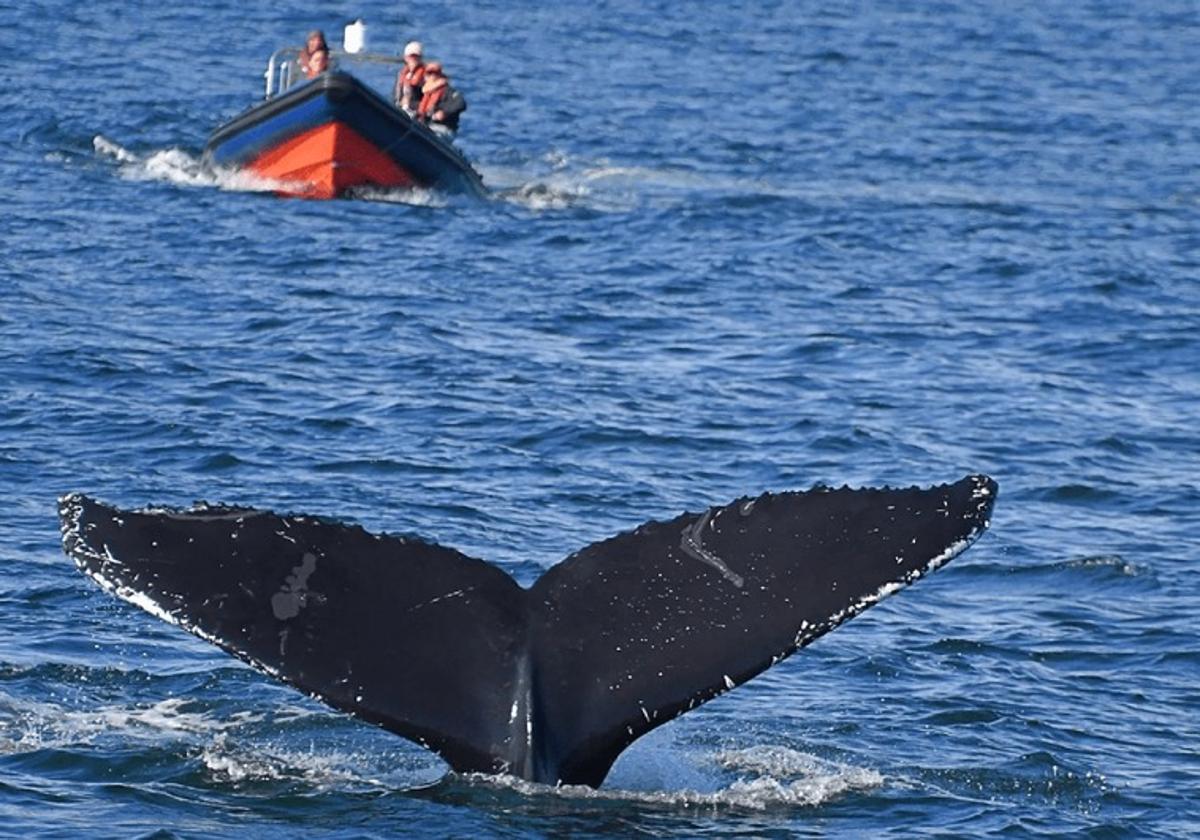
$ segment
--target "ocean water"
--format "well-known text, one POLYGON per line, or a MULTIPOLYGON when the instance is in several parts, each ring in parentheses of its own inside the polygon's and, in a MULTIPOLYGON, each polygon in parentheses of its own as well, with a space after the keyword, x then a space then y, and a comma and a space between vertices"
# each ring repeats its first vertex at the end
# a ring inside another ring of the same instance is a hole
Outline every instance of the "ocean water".
POLYGON ((527 2, 142 5, 19 0, 0 7, 4 110, 0 154, 0 835, 127 837, 653 836, 1191 836, 1200 831, 1200 200, 1200 18, 1194 3, 775 2, 550 4, 527 2), (943 482, 973 471, 989 472, 1002 486, 990 533, 954 563, 748 684, 638 741, 598 792, 451 775, 431 753, 316 704, 92 586, 61 553, 54 499, 75 489, 127 506, 217 501, 335 516, 380 531, 417 533, 495 562, 526 582, 578 547, 642 523, 769 489, 943 482), (376 49, 421 37, 469 98, 460 141, 495 195, 484 203, 402 192, 323 204, 277 198, 251 182, 198 165, 206 134, 260 96, 262 67, 272 48, 362 15, 376 49))

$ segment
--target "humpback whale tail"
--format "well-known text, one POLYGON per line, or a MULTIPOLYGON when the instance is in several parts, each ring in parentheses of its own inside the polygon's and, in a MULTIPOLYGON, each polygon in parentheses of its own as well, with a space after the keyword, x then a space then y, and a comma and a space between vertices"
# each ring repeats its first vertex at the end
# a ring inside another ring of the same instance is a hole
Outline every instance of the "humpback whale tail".
POLYGON ((575 552, 525 590, 502 570, 449 548, 411 538, 370 534, 358 526, 227 506, 122 511, 73 493, 59 501, 65 551, 104 589, 215 644, 314 697, 437 751, 457 772, 508 773, 538 782, 600 785, 619 753, 642 734, 742 683, 964 550, 985 529, 998 488, 987 476, 973 476, 931 489, 825 489, 764 495, 648 524, 575 552))

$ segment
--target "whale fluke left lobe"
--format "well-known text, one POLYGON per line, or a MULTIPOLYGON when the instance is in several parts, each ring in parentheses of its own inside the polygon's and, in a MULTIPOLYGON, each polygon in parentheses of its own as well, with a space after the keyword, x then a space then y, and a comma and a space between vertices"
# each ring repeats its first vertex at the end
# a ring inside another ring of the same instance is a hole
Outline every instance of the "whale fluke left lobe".
POLYGON ((522 589, 500 569, 443 547, 412 539, 373 536, 362 529, 305 516, 283 516, 252 510, 206 506, 186 511, 159 509, 121 511, 75 494, 60 499, 65 548, 84 572, 109 591, 216 644, 262 670, 335 707, 381 725, 434 749, 457 769, 498 772, 507 746, 494 721, 508 718, 515 662, 521 654, 525 620, 522 589))

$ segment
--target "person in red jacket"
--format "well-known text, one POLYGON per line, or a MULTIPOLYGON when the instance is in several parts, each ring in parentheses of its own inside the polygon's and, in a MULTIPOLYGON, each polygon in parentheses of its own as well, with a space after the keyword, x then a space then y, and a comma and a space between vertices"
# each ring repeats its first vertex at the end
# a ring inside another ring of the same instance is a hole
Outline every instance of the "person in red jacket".
POLYGON ((435 133, 451 137, 457 132, 461 113, 466 110, 466 103, 462 94, 452 87, 439 62, 431 62, 426 65, 422 95, 417 111, 417 118, 428 125, 435 133))
POLYGON ((426 70, 423 60, 423 50, 421 42, 413 41, 407 44, 404 51, 404 67, 398 72, 393 94, 394 105, 411 115, 415 113, 420 99, 426 70))

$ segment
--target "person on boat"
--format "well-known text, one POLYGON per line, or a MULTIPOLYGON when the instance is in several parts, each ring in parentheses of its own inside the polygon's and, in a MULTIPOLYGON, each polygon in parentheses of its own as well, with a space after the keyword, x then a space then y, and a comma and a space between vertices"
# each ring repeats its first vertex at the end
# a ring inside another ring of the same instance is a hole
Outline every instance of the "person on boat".
POLYGON ((324 35, 321 30, 313 30, 307 36, 305 45, 301 50, 297 59, 300 68, 307 78, 312 78, 322 71, 313 72, 311 66, 313 57, 318 53, 325 52, 325 62, 326 70, 328 65, 329 49, 324 35))
POLYGON ((308 78, 314 78, 329 69, 329 50, 318 50, 311 55, 305 72, 308 78))
POLYGON ((410 41, 404 49, 404 66, 397 75, 393 96, 395 105, 410 115, 415 114, 421 95, 426 69, 423 59, 423 47, 419 41, 410 41))
POLYGON ((458 129, 460 116, 467 106, 463 95, 450 85, 440 62, 431 62, 426 65, 422 95, 417 111, 417 118, 428 125, 434 132, 452 139, 458 129))

